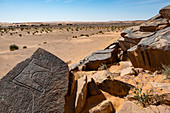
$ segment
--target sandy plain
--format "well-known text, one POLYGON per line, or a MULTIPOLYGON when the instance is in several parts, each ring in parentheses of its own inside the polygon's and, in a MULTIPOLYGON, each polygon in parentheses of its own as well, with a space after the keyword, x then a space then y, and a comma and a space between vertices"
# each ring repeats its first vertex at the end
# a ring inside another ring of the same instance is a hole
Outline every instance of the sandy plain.
POLYGON ((0 37, 0 78, 1 78, 9 72, 14 66, 27 58, 29 58, 38 48, 42 48, 50 52, 69 64, 70 65, 78 62, 91 53, 95 51, 101 50, 105 48, 116 40, 120 38, 120 31, 108 31, 108 30, 104 28, 94 29, 83 29, 78 31, 70 29, 66 28, 60 29, 55 29, 54 28, 52 32, 45 33, 47 32, 32 34, 35 30, 34 31, 31 27, 31 30, 29 30, 30 34, 28 34, 28 30, 24 30, 22 31, 19 29, 12 31, 7 32, 9 33, 3 33, 0 37), (11 51, 10 52, 9 46, 13 44, 17 44, 15 45, 19 46, 19 50, 11 51), (82 34, 87 34, 90 36, 79 36, 82 34), (23 46, 25 46, 28 48, 24 49, 23 50, 23 46), (73 36, 78 36, 74 39, 73 36), (100 34, 99 31, 103 31, 100 34), (19 36, 20 33, 23 36, 19 36))

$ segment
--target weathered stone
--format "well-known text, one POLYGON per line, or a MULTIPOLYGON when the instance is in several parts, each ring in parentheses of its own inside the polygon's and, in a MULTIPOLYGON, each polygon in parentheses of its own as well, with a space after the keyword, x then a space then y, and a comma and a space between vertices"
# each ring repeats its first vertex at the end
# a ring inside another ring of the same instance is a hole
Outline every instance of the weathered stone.
POLYGON ((96 84, 98 85, 102 83, 105 79, 112 78, 113 75, 114 77, 114 74, 106 70, 102 70, 104 71, 99 71, 91 76, 90 75, 88 79, 93 78, 96 84))
POLYGON ((98 105, 94 107, 89 110, 89 113, 115 113, 115 109, 114 109, 112 104, 111 101, 107 100, 104 101, 98 105))
POLYGON ((82 64, 78 63, 75 63, 77 64, 74 64, 69 67, 69 71, 78 71, 79 70, 79 66, 82 64))
POLYGON ((103 90, 103 91, 107 92, 112 95, 120 97, 123 97, 129 94, 130 88, 134 86, 131 86, 128 84, 118 80, 112 79, 114 80, 110 79, 104 79, 102 83, 98 85, 99 89, 103 90))
POLYGON ((98 87, 100 89, 111 94, 115 96, 123 97, 127 95, 128 95, 130 88, 134 86, 132 86, 130 85, 120 81, 114 79, 114 76, 116 76, 112 73, 108 71, 104 70, 105 71, 99 71, 93 75, 88 78, 89 80, 89 78, 93 78, 96 83, 96 84, 98 87))
POLYGON ((110 49, 114 49, 117 53, 119 48, 119 43, 120 42, 116 41, 115 42, 111 44, 103 50, 110 49))
POLYGON ((133 75, 137 76, 137 73, 133 67, 128 67, 126 68, 121 70, 120 72, 121 74, 119 75, 124 76, 129 75, 133 75))
POLYGON ((108 65, 108 66, 114 63, 115 62, 117 62, 118 58, 117 53, 115 49, 104 49, 106 50, 97 51, 91 54, 84 59, 82 65, 85 65, 85 68, 82 69, 89 70, 96 70, 100 67, 102 63, 108 65))
MULTIPOLYGON (((127 52, 126 49, 124 49, 125 51, 121 51, 120 54, 118 56, 119 57, 119 61, 127 61, 128 60, 128 55, 127 55, 127 52)), ((128 47, 128 48, 130 48, 128 47)), ((123 46, 123 45, 122 45, 123 46)), ((124 48, 124 47, 123 48, 124 48)))
POLYGON ((130 101, 125 101, 123 104, 121 110, 117 113, 148 113, 143 109, 139 107, 139 106, 134 103, 130 101))
POLYGON ((70 72, 69 79, 69 89, 67 95, 65 97, 65 113, 75 113, 75 102, 77 90, 77 80, 74 79, 76 78, 74 74, 70 72))
POLYGON ((148 38, 146 38, 142 39, 138 45, 133 47, 132 48, 128 50, 128 56, 134 67, 139 68, 145 68, 143 69, 154 71, 161 68, 163 63, 165 65, 170 65, 170 27, 167 27, 167 28, 160 30, 154 35, 148 38))
POLYGON ((123 51, 126 51, 132 47, 138 44, 141 40, 142 39, 153 35, 155 33, 153 32, 140 32, 140 27, 138 26, 134 26, 136 27, 130 27, 122 32, 121 35, 123 37, 118 40, 119 42, 119 44, 123 51))
POLYGON ((138 42, 131 42, 134 40, 129 39, 128 41, 127 37, 125 41, 125 38, 121 37, 118 41, 119 41, 119 44, 122 50, 125 51, 126 51, 130 48, 136 45, 137 45, 138 42))
POLYGON ((170 109, 168 107, 161 105, 157 106, 151 105, 148 107, 143 109, 147 111, 147 113, 170 113, 170 109))
POLYGON ((163 104, 170 105, 170 93, 164 93, 162 94, 157 94, 153 96, 151 96, 148 100, 148 104, 150 105, 154 105, 163 104))
POLYGON ((88 78, 87 89, 87 97, 89 97, 101 94, 101 92, 98 88, 93 78, 89 79, 88 78))
POLYGON ((164 28, 170 25, 169 24, 169 23, 167 19, 161 17, 161 15, 160 15, 155 18, 153 18, 144 23, 140 25, 140 31, 143 32, 154 32, 164 28))
POLYGON ((153 87, 155 87, 163 89, 165 91, 170 92, 170 83, 160 83, 154 82, 150 82, 153 87))
POLYGON ((80 113, 84 106, 86 102, 87 92, 87 77, 85 74, 84 76, 78 79, 77 82, 77 90, 75 104, 75 113, 80 113))
POLYGON ((64 111, 65 99, 65 95, 67 94, 68 90, 68 83, 69 73, 67 64, 65 63, 60 59, 48 52, 44 50, 39 48, 31 57, 22 62, 18 64, 5 76, 0 80, 0 113, 43 113, 54 112, 63 113, 64 111))
POLYGON ((169 5, 165 7, 160 10, 159 13, 160 13, 162 17, 167 18, 169 21, 170 19, 170 5, 169 5))

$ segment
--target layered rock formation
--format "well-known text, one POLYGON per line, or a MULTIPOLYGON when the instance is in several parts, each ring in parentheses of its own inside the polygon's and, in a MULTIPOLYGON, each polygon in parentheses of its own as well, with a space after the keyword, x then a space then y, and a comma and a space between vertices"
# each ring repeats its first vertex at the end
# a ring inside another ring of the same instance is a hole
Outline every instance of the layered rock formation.
POLYGON ((139 26, 132 27, 127 29, 121 33, 122 38, 119 39, 119 44, 123 51, 127 51, 128 55, 128 56, 134 67, 139 68, 143 68, 149 70, 154 71, 161 68, 162 66, 162 64, 167 65, 169 65, 170 63, 170 29, 169 8, 170 10, 169 6, 168 6, 161 9, 159 14, 152 18, 147 21, 139 26))
POLYGON ((159 13, 160 13, 162 17, 167 18, 169 21, 170 19, 170 5, 167 6, 161 9, 159 13))

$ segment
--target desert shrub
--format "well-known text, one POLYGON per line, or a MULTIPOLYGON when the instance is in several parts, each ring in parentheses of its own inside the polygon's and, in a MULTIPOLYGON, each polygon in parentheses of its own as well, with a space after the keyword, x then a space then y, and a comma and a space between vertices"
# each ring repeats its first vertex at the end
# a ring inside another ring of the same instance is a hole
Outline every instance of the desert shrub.
POLYGON ((43 42, 43 44, 47 44, 47 42, 43 42))
POLYGON ((103 33, 103 31, 99 31, 99 33, 103 33))
POLYGON ((67 61, 66 64, 69 64, 73 61, 67 61))
POLYGON ((20 38, 22 35, 23 34, 19 34, 20 38))
POLYGON ((10 35, 13 35, 11 32, 10 35))
POLYGON ((73 38, 77 38, 77 36, 73 36, 73 38))
POLYGON ((26 32, 29 34, 30 34, 30 32, 26 32))
POLYGON ((25 29, 21 27, 21 31, 23 31, 25 29))
POLYGON ((166 78, 169 79, 170 79, 170 65, 163 65, 162 63, 162 71, 161 69, 162 73, 166 74, 166 78))
POLYGON ((79 35, 82 36, 84 36, 84 34, 79 35))
POLYGON ((26 49, 27 47, 28 46, 23 46, 23 49, 26 49))
POLYGON ((79 31, 78 29, 80 29, 78 27, 74 30, 79 31))
POLYGON ((11 51, 18 50, 20 48, 16 45, 14 44, 9 46, 10 50, 11 51))
POLYGON ((89 37, 89 35, 87 34, 82 34, 79 36, 85 36, 89 37))
POLYGON ((102 63, 99 68, 99 70, 107 70, 107 65, 103 63, 102 63))
POLYGON ((141 79, 141 83, 142 83, 140 86, 139 82, 132 78, 130 78, 134 81, 132 82, 135 82, 135 87, 133 87, 134 91, 133 94, 134 92, 134 97, 138 100, 138 104, 139 103, 144 107, 146 107, 147 103, 148 105, 149 95, 156 93, 154 94, 157 94, 157 92, 154 92, 154 89, 152 85, 151 84, 152 88, 148 89, 144 92, 143 90, 144 86, 148 83, 150 83, 149 80, 150 82, 150 77, 154 76, 152 74, 149 78, 147 77, 142 73, 142 77, 139 79, 141 79), (143 82, 142 78, 143 80, 143 78, 146 79, 146 82, 143 82))

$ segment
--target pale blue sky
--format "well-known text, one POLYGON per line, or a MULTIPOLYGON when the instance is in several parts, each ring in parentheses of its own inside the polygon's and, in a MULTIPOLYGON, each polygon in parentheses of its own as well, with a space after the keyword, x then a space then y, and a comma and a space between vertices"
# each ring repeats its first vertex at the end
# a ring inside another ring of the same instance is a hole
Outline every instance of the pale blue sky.
POLYGON ((170 5, 170 0, 0 0, 0 22, 25 22, 58 21, 107 21, 128 20, 140 20, 147 19, 159 13, 159 10, 163 7, 167 5, 170 5))

